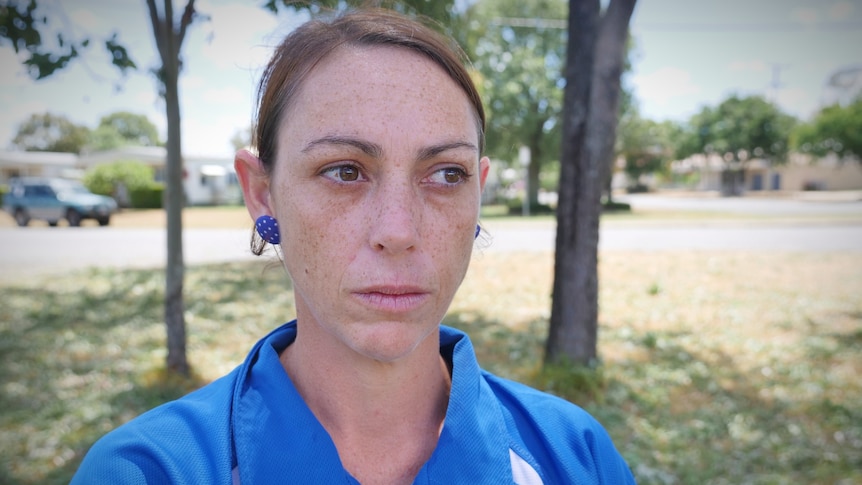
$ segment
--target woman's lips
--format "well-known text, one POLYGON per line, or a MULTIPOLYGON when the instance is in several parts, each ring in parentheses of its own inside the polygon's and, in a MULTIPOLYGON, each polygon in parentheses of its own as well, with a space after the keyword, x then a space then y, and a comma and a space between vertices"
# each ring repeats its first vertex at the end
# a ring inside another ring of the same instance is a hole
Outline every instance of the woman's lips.
POLYGON ((430 296, 430 292, 419 287, 407 286, 377 286, 359 289, 350 293, 365 305, 379 311, 390 313, 399 313, 408 312, 416 309, 425 303, 430 296))

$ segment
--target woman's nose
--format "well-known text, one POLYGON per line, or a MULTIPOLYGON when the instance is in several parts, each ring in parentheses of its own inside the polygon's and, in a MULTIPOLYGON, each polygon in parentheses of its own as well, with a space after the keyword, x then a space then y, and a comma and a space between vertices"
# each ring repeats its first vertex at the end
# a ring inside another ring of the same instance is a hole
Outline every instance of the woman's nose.
POLYGON ((413 189, 406 183, 393 183, 381 185, 370 202, 372 213, 370 232, 370 243, 375 249, 392 253, 397 253, 414 249, 418 242, 420 234, 419 221, 421 217, 421 202, 413 189))

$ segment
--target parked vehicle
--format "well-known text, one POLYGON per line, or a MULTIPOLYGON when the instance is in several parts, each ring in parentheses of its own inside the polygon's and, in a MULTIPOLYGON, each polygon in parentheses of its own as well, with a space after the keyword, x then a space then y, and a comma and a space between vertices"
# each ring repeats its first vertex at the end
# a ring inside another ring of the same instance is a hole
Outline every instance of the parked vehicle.
POLYGON ((46 220, 50 226, 56 226, 61 219, 66 219, 70 226, 80 226, 83 219, 95 219, 101 227, 108 225, 111 217, 117 210, 117 204, 113 198, 92 193, 79 182, 60 178, 45 178, 25 177, 10 180, 9 191, 3 198, 3 209, 11 214, 19 226, 27 226, 31 220, 46 220))

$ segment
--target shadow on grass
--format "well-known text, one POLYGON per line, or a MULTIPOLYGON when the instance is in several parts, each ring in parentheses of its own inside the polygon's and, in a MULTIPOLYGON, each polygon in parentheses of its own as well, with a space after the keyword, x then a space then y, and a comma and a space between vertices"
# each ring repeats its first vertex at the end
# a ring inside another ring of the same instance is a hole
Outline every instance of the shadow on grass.
MULTIPOLYGON (((111 397, 106 404, 117 414, 108 417, 110 425, 106 428, 103 422, 94 427, 99 430, 83 430, 74 438, 67 436, 70 448, 75 452, 74 457, 66 461, 61 465, 50 470, 44 477, 37 480, 18 481, 14 483, 29 484, 68 484, 78 467, 86 452, 92 444, 108 431, 138 415, 168 401, 176 399, 205 384, 201 379, 195 377, 185 378, 174 375, 170 377, 162 372, 155 372, 149 378, 150 384, 144 384, 137 382, 129 389, 111 397)), ((74 413, 77 409, 68 411, 74 413)))
MULTIPOLYGON (((829 374, 845 355, 858 357, 860 333, 819 336, 834 342, 829 351, 817 350, 819 356, 801 362, 770 361, 755 369, 738 368, 735 358, 686 331, 647 332, 641 335, 608 331, 611 344, 633 347, 641 357, 588 369, 581 367, 542 369, 541 364, 548 321, 539 319, 515 326, 478 315, 452 313, 442 323, 464 330, 471 336, 481 365, 488 370, 558 395, 584 407, 605 426, 634 471, 639 484, 809 483, 814 484, 857 483, 862 476, 862 406, 852 404, 859 395, 836 393, 829 374)), ((817 340, 806 339, 804 346, 817 345, 817 340)))
POLYGON ((606 368, 610 382, 602 403, 588 404, 587 409, 607 426, 635 472, 640 484, 689 483, 857 483, 862 469, 862 407, 836 403, 824 389, 832 361, 828 359, 799 362, 765 362, 758 369, 744 370, 734 365, 734 356, 703 345, 696 336, 678 332, 651 332, 629 341, 642 347, 644 358, 606 368))
MULTIPOLYGON (((641 484, 808 483, 858 483, 862 477, 862 410, 857 384, 836 371, 859 362, 860 326, 848 333, 817 335, 815 326, 803 341, 805 361, 776 357, 755 369, 740 369, 734 358, 692 333, 663 331, 635 334, 611 328, 602 330, 603 345, 629 348, 633 357, 604 365, 582 385, 583 371, 558 369, 551 381, 540 371, 548 321, 502 322, 479 314, 451 313, 443 321, 470 334, 482 366, 491 372, 560 394, 591 412, 607 428, 641 484)), ((205 384, 202 378, 178 379, 163 375, 164 333, 162 318, 163 271, 95 271, 0 288, 0 369, 3 385, 0 389, 0 440, 3 444, 0 482, 14 484, 67 483, 88 447, 103 434, 144 411, 205 384)), ((236 264, 188 268, 186 287, 187 312, 194 317, 189 338, 210 349, 221 349, 246 332, 254 341, 266 332, 264 328, 242 326, 249 321, 273 322, 275 312, 292 313, 292 300, 284 300, 291 283, 279 272, 261 272, 260 265, 236 264)), ((740 343, 739 352, 746 352, 745 342, 740 343)))
POLYGON ((460 329, 468 334, 475 348, 478 360, 484 369, 501 376, 518 380, 529 378, 541 365, 546 329, 546 323, 540 320, 535 320, 515 327, 494 319, 487 319, 482 315, 466 314, 451 312, 445 316, 442 324, 460 329))
MULTIPOLYGON (((164 372, 163 270, 93 270, 62 277, 35 279, 24 284, 0 286, 0 373, 3 385, 0 389, 0 440, 4 449, 0 463, 0 483, 68 483, 84 454, 96 439, 115 427, 145 411, 206 384, 197 374, 187 378, 169 375, 164 372)), ((256 309, 272 302, 284 301, 277 296, 290 286, 281 276, 262 274, 259 265, 240 264, 187 268, 186 312, 201 323, 189 328, 189 340, 202 341, 200 334, 214 333, 233 324, 224 314, 260 316, 256 309), (235 303, 251 299, 248 310, 240 310, 235 303)))

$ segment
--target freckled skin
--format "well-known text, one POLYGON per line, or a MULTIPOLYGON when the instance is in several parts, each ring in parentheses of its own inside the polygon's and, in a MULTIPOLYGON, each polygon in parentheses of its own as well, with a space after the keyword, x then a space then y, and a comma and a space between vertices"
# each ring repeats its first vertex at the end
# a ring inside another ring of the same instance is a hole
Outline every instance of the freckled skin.
MULTIPOLYGON (((412 354, 436 330, 466 272, 472 249, 480 199, 489 161, 479 155, 476 116, 465 94, 438 66, 415 53, 392 47, 342 47, 318 65, 305 81, 295 103, 285 115, 278 139, 278 150, 265 206, 281 222, 284 263, 294 282, 299 330, 298 345, 303 337, 330 351, 351 351, 363 357, 382 362, 394 362, 412 354), (446 169, 462 169, 468 176, 448 182, 446 169), (358 169, 357 179, 337 168, 346 162, 358 169), (394 287, 395 297, 374 289, 394 287), (449 147, 430 155, 428 147, 449 147)), ((437 352, 436 344, 430 341, 429 351, 437 352)))

